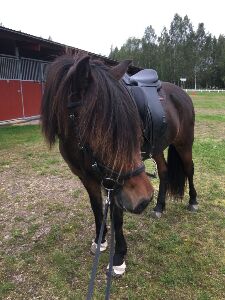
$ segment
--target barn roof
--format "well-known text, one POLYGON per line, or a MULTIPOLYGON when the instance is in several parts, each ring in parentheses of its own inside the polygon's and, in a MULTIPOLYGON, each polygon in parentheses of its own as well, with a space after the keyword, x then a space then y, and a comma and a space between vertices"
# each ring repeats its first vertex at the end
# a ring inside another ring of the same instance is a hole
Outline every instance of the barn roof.
MULTIPOLYGON (((88 54, 94 58, 103 60, 107 65, 112 66, 118 64, 118 61, 110 59, 110 58, 74 47, 63 44, 47 39, 11 29, 6 27, 0 26, 0 54, 6 54, 14 56, 17 48, 20 56, 34 58, 48 61, 52 61, 56 57, 63 54, 67 51, 72 52, 70 53, 83 52, 88 54)), ((129 71, 132 73, 136 73, 140 68, 133 66, 131 66, 129 71)))

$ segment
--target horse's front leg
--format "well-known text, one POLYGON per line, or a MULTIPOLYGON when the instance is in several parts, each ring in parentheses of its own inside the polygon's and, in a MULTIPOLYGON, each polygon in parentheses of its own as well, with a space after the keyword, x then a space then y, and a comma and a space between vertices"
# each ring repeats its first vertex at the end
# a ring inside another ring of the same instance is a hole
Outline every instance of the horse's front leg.
POLYGON ((125 238, 123 232, 123 209, 119 208, 118 206, 114 204, 112 209, 113 213, 113 217, 115 233, 115 250, 113 260, 113 275, 114 277, 118 277, 124 274, 126 269, 125 258, 127 251, 127 246, 125 238))
MULTIPOLYGON (((100 232, 100 230, 103 218, 103 205, 102 201, 101 188, 99 184, 97 182, 90 179, 82 180, 82 181, 89 195, 90 200, 95 219, 96 233, 95 239, 92 241, 91 250, 92 253, 95 254, 97 247, 98 240, 100 232)), ((107 228, 105 224, 102 240, 101 242, 100 251, 103 252, 107 247, 108 246, 106 238, 107 228)))
POLYGON ((156 162, 158 170, 159 180, 160 180, 159 189, 156 206, 155 207, 153 212, 153 216, 157 218, 160 218, 162 214, 165 209, 165 202, 167 190, 168 180, 168 174, 167 165, 164 156, 163 152, 154 157, 154 159, 156 162))

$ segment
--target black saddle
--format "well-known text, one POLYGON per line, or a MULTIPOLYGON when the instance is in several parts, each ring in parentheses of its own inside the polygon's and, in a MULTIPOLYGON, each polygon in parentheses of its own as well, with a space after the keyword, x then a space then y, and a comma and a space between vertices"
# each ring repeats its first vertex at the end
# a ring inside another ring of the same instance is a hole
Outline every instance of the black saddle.
POLYGON ((161 87, 161 83, 158 79, 158 75, 156 71, 152 69, 144 69, 135 74, 131 76, 130 76, 127 74, 124 75, 123 79, 124 81, 127 85, 145 87, 155 87, 158 89, 162 88, 161 87))
POLYGON ((145 69, 131 76, 127 74, 124 75, 123 80, 131 96, 134 100, 137 106, 143 125, 143 131, 144 141, 142 149, 143 154, 143 158, 145 159, 161 150, 163 137, 167 128, 167 124, 164 110, 161 103, 160 98, 158 93, 161 88, 161 83, 158 78, 158 75, 156 71, 151 69, 145 69))

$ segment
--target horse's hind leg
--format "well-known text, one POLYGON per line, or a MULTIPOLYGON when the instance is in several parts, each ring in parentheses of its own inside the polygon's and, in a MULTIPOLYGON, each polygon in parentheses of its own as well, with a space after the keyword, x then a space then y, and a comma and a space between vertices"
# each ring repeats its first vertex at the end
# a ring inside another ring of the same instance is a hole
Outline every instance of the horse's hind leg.
POLYGON ((160 218, 162 214, 165 209, 165 200, 167 191, 168 177, 168 172, 167 165, 163 152, 154 156, 154 159, 157 165, 159 178, 160 180, 159 189, 156 206, 155 207, 153 212, 153 216, 159 218, 160 218))
POLYGON ((188 179, 189 187, 189 201, 188 208, 189 210, 194 212, 195 211, 198 209, 197 194, 194 184, 193 178, 194 176, 194 164, 192 158, 192 146, 188 147, 177 147, 176 145, 176 148, 179 154, 183 164, 184 170, 185 173, 188 179))

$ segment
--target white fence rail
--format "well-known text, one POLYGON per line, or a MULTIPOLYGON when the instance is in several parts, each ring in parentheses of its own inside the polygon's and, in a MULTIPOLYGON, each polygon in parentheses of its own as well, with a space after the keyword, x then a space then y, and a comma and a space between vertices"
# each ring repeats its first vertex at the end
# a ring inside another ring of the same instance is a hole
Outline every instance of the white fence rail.
POLYGON ((204 92, 208 92, 211 93, 209 92, 218 93, 224 93, 225 91, 224 89, 217 89, 219 90, 213 89, 183 89, 187 92, 202 92, 200 93, 204 92))

